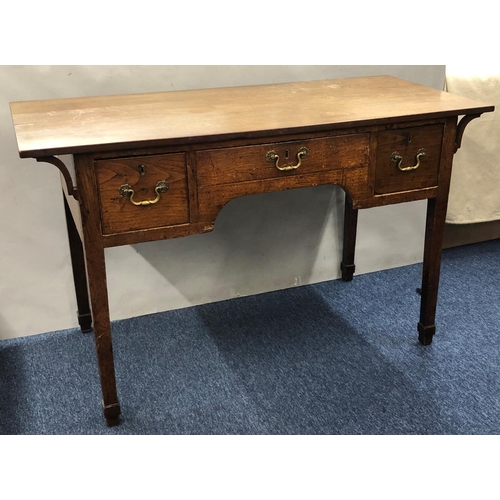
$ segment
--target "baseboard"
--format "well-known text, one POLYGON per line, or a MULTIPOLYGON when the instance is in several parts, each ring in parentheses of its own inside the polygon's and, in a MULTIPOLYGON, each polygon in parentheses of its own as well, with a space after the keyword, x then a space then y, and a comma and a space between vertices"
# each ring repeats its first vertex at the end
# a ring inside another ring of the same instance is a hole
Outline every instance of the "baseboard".
POLYGON ((443 248, 448 248, 485 241, 500 238, 500 220, 473 224, 446 224, 445 227, 443 248))

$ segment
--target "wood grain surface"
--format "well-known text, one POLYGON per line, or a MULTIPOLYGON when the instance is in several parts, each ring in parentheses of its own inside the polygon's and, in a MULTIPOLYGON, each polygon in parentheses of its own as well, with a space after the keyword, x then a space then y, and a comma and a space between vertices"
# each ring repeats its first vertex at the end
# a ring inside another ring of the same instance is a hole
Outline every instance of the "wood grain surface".
POLYGON ((357 167, 368 165, 369 143, 370 134, 347 134, 334 137, 297 141, 286 141, 279 143, 270 143, 251 146, 222 148, 198 151, 196 155, 197 177, 199 186, 241 182, 262 179, 279 178, 302 174, 357 167), (274 161, 268 162, 265 157, 269 151, 275 151, 279 156, 279 166, 298 165, 297 153, 302 147, 306 147, 308 151, 308 156, 301 160, 301 166, 295 170, 280 171, 276 166, 274 161))
POLYGON ((394 130, 386 130, 378 133, 378 144, 376 161, 375 194, 381 194, 437 186, 444 124, 437 124, 420 127, 411 127, 394 130), (417 165, 416 157, 419 149, 424 149, 426 154, 417 169, 409 171, 401 171, 395 162, 391 160, 392 153, 397 152, 403 159, 400 165, 404 168, 417 165))
POLYGON ((103 234, 109 234, 126 231, 148 229, 158 227, 181 224, 189 222, 189 201, 187 181, 186 160, 184 153, 146 156, 99 160, 95 162, 96 175, 99 188, 99 192, 103 234), (121 186, 127 184, 134 190, 135 201, 139 202, 156 198, 155 187, 158 181, 166 181, 169 189, 161 195, 160 199, 156 204, 143 206, 136 206, 131 203, 130 198, 121 196, 119 191, 121 186), (145 169, 145 174, 141 175, 138 168, 142 165, 145 169))
POLYGON ((185 142, 208 137, 212 140, 241 137, 263 137, 271 131, 281 134, 304 130, 312 131, 359 125, 395 122, 404 117, 408 120, 417 116, 422 119, 493 111, 493 107, 485 104, 389 76, 368 77, 183 91, 16 102, 10 104, 20 157, 36 157, 60 154, 104 151, 121 147, 145 147, 185 142))

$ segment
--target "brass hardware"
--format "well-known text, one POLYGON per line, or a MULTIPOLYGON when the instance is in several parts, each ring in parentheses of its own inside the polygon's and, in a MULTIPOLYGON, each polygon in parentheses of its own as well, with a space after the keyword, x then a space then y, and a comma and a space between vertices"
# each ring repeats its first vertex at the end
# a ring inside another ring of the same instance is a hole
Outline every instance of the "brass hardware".
POLYGON ((309 153, 308 149, 305 147, 301 147, 297 153, 297 159, 298 163, 295 165, 285 165, 280 167, 278 163, 279 163, 279 155, 273 150, 268 152, 266 156, 266 161, 271 163, 275 162, 276 168, 281 171, 286 171, 298 169, 301 165, 302 159, 307 157, 309 153))
POLYGON ((129 184, 125 184, 119 187, 119 194, 124 197, 129 197, 132 204, 136 206, 144 206, 156 204, 160 200, 161 194, 168 190, 168 183, 165 181, 159 181, 156 185, 155 190, 157 197, 153 200, 147 200, 139 202, 134 201, 133 197, 134 195, 134 191, 129 184))
POLYGON ((416 157, 416 161, 417 161, 416 165, 405 167, 401 166, 403 158, 397 151, 392 153, 391 158, 390 158, 392 162, 398 163, 397 168, 403 172, 410 171, 417 169, 420 165, 421 159, 425 158, 426 154, 426 150, 422 148, 417 151, 416 157))
POLYGON ((145 166, 141 164, 138 168, 139 170, 140 175, 145 175, 146 171, 146 167, 145 166))

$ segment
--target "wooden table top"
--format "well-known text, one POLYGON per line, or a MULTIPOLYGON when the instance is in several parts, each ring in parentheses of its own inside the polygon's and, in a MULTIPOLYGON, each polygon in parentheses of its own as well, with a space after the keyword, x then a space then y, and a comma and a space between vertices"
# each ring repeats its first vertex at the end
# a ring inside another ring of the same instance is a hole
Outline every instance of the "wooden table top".
POLYGON ((39 157, 59 154, 106 151, 126 147, 147 147, 166 144, 172 141, 188 142, 206 137, 217 139, 244 137, 260 137, 271 131, 280 134, 310 130, 388 123, 404 118, 426 119, 493 111, 495 107, 389 76, 368 77, 208 89, 139 94, 14 102, 10 106, 20 157, 39 157))

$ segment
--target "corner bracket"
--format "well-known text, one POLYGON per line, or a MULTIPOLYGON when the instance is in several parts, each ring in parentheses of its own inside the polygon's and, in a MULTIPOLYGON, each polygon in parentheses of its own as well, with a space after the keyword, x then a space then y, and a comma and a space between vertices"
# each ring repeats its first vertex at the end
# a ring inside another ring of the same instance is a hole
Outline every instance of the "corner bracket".
POLYGON ((78 200, 77 188, 73 186, 73 182, 70 174, 65 164, 58 158, 54 156, 48 156, 46 157, 35 158, 37 162, 46 162, 52 164, 58 168, 63 176, 65 181, 68 193, 71 197, 72 195, 75 200, 78 200))
POLYGON ((461 146, 462 139, 464 131, 466 127, 472 120, 481 116, 481 114, 468 114, 470 115, 466 115, 459 121, 456 134, 454 154, 455 153, 456 153, 461 146))

